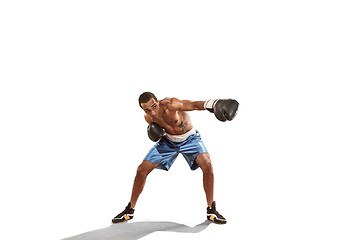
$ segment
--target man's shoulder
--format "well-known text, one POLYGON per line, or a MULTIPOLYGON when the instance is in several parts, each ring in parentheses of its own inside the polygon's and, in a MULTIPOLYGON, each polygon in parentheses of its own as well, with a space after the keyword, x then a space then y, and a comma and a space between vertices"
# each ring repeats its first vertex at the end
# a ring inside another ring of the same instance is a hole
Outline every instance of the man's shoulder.
POLYGON ((179 106, 181 103, 181 101, 177 98, 174 97, 170 98, 166 98, 160 101, 160 104, 162 104, 164 108, 168 110, 169 111, 177 111, 179 110, 179 106))
POLYGON ((174 97, 169 97, 162 99, 161 101, 160 99, 160 104, 164 105, 165 106, 170 106, 175 103, 179 102, 180 100, 174 97))

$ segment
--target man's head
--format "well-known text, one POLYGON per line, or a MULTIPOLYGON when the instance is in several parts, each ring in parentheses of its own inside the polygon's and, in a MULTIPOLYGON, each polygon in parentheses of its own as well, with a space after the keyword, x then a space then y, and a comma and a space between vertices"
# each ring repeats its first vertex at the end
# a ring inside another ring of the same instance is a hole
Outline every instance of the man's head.
POLYGON ((157 115, 159 111, 159 103, 156 97, 153 93, 149 92, 143 92, 139 97, 139 103, 140 107, 144 110, 146 114, 153 116, 153 115, 157 115))

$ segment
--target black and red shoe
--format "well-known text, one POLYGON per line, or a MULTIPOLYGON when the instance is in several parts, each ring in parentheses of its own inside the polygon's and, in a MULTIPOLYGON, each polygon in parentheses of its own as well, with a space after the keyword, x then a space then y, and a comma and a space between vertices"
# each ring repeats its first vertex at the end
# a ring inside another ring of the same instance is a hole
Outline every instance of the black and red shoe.
POLYGON ((222 215, 218 213, 216 209, 216 205, 215 201, 213 201, 211 207, 212 208, 207 207, 207 219, 217 224, 226 224, 227 222, 227 221, 222 215))

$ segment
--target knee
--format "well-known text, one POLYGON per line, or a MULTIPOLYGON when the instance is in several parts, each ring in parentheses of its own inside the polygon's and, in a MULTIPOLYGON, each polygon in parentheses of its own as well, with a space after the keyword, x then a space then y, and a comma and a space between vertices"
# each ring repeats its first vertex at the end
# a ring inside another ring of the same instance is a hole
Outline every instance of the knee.
POLYGON ((140 177, 146 177, 148 174, 148 172, 146 168, 145 168, 141 165, 139 165, 137 169, 137 173, 136 175, 140 177))
POLYGON ((208 174, 212 174, 213 172, 213 168, 212 163, 210 159, 210 158, 207 157, 203 162, 201 165, 201 168, 204 173, 208 174))

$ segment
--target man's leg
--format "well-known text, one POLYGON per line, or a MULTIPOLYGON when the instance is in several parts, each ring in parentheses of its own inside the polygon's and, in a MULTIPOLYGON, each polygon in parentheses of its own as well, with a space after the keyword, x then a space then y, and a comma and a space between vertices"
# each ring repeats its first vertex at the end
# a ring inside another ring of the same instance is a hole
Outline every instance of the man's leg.
POLYGON ((124 211, 123 211, 113 218, 112 221, 114 223, 118 223, 126 221, 133 219, 135 210, 134 208, 138 199, 138 198, 142 191, 144 187, 147 176, 151 171, 159 165, 145 160, 138 166, 137 171, 137 173, 134 182, 132 192, 131 199, 124 211))
POLYGON ((212 165, 210 157, 208 153, 202 153, 197 156, 195 160, 203 172, 203 184, 206 196, 208 206, 211 207, 212 203, 213 203, 214 185, 214 177, 212 165))
POLYGON ((131 206, 131 208, 134 208, 138 199, 139 196, 143 190, 146 180, 148 174, 155 168, 159 165, 145 160, 143 160, 143 162, 138 166, 136 175, 133 186, 131 198, 130 202, 131 206))
POLYGON ((216 204, 214 200, 213 202, 214 183, 214 179, 213 170, 210 157, 208 153, 200 153, 195 160, 203 172, 203 183, 206 196, 208 205, 207 212, 207 216, 208 220, 212 221, 215 223, 220 224, 224 224, 227 222, 225 218, 220 214, 218 212, 216 209, 216 204))

